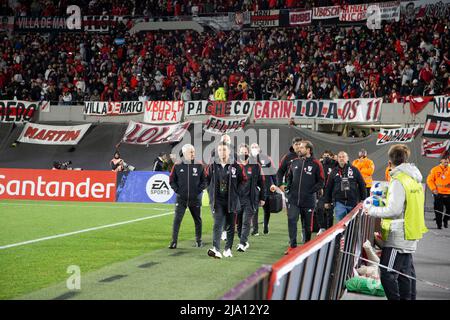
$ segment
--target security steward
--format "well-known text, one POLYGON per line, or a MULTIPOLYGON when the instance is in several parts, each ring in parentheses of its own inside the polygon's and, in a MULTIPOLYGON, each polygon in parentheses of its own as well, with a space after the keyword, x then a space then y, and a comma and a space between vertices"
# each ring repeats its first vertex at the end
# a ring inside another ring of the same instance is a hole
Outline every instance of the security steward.
POLYGON ((448 223, 450 212, 450 171, 448 155, 444 155, 440 160, 440 164, 432 169, 429 174, 427 178, 427 184, 429 188, 433 194, 434 200, 434 206, 436 222, 438 229, 442 229, 442 224, 443 222, 444 228, 448 228, 448 223), (445 215, 443 215, 444 208, 445 206, 445 215))
POLYGON ((367 156, 367 152, 365 149, 361 149, 358 154, 359 158, 354 160, 352 164, 355 167, 360 171, 365 181, 367 190, 367 194, 370 194, 370 190, 372 186, 373 182, 373 175, 375 170, 375 166, 372 160, 370 160, 367 156))
POLYGON ((195 162, 195 148, 191 144, 187 144, 182 147, 182 153, 183 157, 181 162, 175 164, 172 169, 169 180, 172 188, 177 195, 175 207, 175 214, 173 223, 172 240, 169 246, 170 249, 175 249, 177 246, 178 235, 181 223, 187 207, 189 208, 195 224, 195 233, 196 241, 194 246, 199 247, 203 247, 202 238, 201 200, 202 191, 206 188, 207 184, 206 172, 201 162, 195 162))

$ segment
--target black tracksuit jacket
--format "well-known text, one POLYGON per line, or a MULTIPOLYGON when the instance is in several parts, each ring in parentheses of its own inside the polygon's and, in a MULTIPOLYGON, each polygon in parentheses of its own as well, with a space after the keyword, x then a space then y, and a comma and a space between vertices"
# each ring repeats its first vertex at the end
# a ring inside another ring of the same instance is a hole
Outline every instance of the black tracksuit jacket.
MULTIPOLYGON (((245 181, 246 177, 241 166, 235 162, 227 165, 228 172, 226 176, 228 188, 228 194, 227 205, 229 213, 239 211, 241 207, 239 197, 241 186, 245 181)), ((217 190, 219 187, 220 179, 219 175, 217 171, 221 169, 218 167, 223 165, 214 162, 208 166, 207 178, 208 184, 210 188, 210 201, 212 204, 212 208, 215 209, 217 201, 217 190)))
POLYGON ((312 157, 303 157, 293 161, 290 166, 287 177, 286 195, 288 202, 302 208, 314 208, 316 204, 316 194, 324 185, 324 174, 322 166, 320 162, 312 157))
POLYGON ((329 175, 324 194, 325 199, 325 203, 340 202, 348 206, 356 206, 361 201, 365 199, 367 191, 365 182, 359 170, 352 165, 346 164, 342 169, 339 165, 333 169, 329 175), (342 177, 348 177, 350 190, 346 191, 341 190, 341 185, 342 177))
POLYGON ((176 163, 173 167, 169 179, 170 185, 177 195, 177 201, 180 199, 187 202, 188 205, 199 205, 200 200, 199 197, 200 193, 207 187, 207 179, 205 169, 202 163, 192 161, 190 162, 184 162, 176 163))
POLYGON ((293 160, 298 159, 298 154, 294 152, 294 150, 292 146, 289 148, 289 152, 285 155, 283 157, 280 162, 278 171, 277 172, 277 185, 280 186, 283 184, 283 181, 287 181, 287 175, 289 171, 289 168, 293 160))
POLYGON ((240 200, 242 205, 249 205, 254 212, 258 209, 260 200, 266 200, 267 194, 267 190, 265 186, 265 179, 262 173, 261 168, 259 164, 255 163, 255 158, 253 161, 249 161, 248 165, 241 164, 244 173, 246 178, 241 185, 240 192, 240 200))

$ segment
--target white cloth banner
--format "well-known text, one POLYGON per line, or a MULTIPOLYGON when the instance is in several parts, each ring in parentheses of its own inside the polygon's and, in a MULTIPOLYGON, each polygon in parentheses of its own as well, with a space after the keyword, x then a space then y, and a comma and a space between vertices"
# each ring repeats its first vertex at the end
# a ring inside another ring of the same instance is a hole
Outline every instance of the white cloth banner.
POLYGON ((22 143, 40 144, 51 145, 74 145, 78 144, 85 134, 91 125, 91 124, 78 125, 74 126, 62 126, 44 125, 32 123, 27 123, 22 131, 18 141, 22 143))
POLYGON ((360 122, 371 123, 378 121, 381 113, 382 99, 380 98, 371 98, 367 99, 347 99, 325 100, 295 100, 294 104, 293 113, 291 117, 295 119, 312 119, 327 120, 338 123, 345 123, 360 122))
POLYGON ((204 130, 209 133, 218 134, 232 133, 240 130, 244 127, 248 117, 230 118, 221 118, 210 116, 204 127, 204 130))
MULTIPOLYGON (((343 5, 340 10, 340 15, 339 17, 340 21, 355 22, 368 20, 368 9, 371 7, 378 7, 380 16, 380 21, 399 21, 400 17, 400 1, 392 1, 390 2, 375 3, 371 3, 352 5, 343 5)), ((373 12, 369 10, 371 14, 370 17, 375 20, 376 16, 373 12)))
POLYGON ((84 115, 101 116, 129 115, 138 114, 143 113, 145 109, 146 101, 130 101, 114 102, 94 101, 85 102, 84 109, 84 115))
POLYGON ((440 96, 435 96, 433 100, 434 104, 434 115, 444 117, 450 117, 450 96, 446 96, 442 95, 440 96))
POLYGON ((419 126, 413 126, 415 127, 405 128, 387 129, 381 128, 377 139, 376 145, 382 145, 390 143, 405 143, 412 142, 419 129, 419 126))
POLYGON ((252 112, 254 106, 256 101, 215 101, 199 100, 197 101, 184 101, 185 112, 185 116, 207 115, 211 115, 220 117, 237 116, 249 116, 252 112))
POLYGON ((124 137, 122 138, 122 142, 130 144, 144 145, 157 144, 170 143, 177 142, 181 141, 189 127, 191 122, 186 122, 177 124, 165 125, 154 125, 130 121, 125 133, 124 137))
POLYGON ((144 122, 147 123, 163 124, 164 123, 178 123, 181 121, 183 109, 183 101, 146 101, 145 104, 144 122))

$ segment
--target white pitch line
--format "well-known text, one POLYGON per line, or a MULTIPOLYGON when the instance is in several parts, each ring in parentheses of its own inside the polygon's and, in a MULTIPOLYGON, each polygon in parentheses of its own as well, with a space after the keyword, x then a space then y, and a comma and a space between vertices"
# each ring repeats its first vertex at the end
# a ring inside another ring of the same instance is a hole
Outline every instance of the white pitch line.
POLYGON ((0 246, 0 250, 30 244, 47 240, 69 236, 82 233, 113 227, 141 221, 173 214, 173 212, 167 212, 162 214, 144 217, 127 221, 120 222, 96 227, 85 229, 77 231, 61 234, 36 239, 2 246, 0 246))
POLYGON ((146 210, 150 210, 163 211, 168 210, 165 208, 153 208, 149 207, 145 208, 141 207, 137 207, 117 206, 107 206, 79 205, 68 205, 60 204, 30 203, 14 203, 0 202, 0 206, 4 205, 7 206, 33 206, 54 207, 66 207, 87 208, 99 208, 120 209, 129 209, 146 210))

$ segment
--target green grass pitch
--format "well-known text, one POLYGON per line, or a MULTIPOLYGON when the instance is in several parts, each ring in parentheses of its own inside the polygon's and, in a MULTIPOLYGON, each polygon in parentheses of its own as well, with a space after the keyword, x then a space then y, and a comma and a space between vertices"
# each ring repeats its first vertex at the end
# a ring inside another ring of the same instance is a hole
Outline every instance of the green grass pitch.
MULTIPOLYGON (((170 251, 167 247, 171 238, 173 205, 114 203, 47 202, 43 201, 12 201, 2 200, 0 204, 0 247, 32 240, 152 216, 158 217, 48 240, 0 249, 0 299, 54 299, 65 295, 73 299, 217 299, 264 264, 271 264, 281 258, 288 242, 286 213, 272 214, 269 234, 264 236, 260 225, 261 236, 250 238, 250 247, 246 253, 237 252, 235 248, 238 243, 237 234, 234 239, 233 258, 218 260, 207 257, 207 249, 212 246, 212 230, 213 220, 208 206, 202 208, 204 248, 194 248, 194 225, 190 212, 186 212, 179 235, 178 249, 170 251), (71 265, 79 266, 81 271, 81 290, 71 292, 66 288, 67 268, 71 265)), ((260 210, 260 222, 262 221, 262 210, 260 210)))

